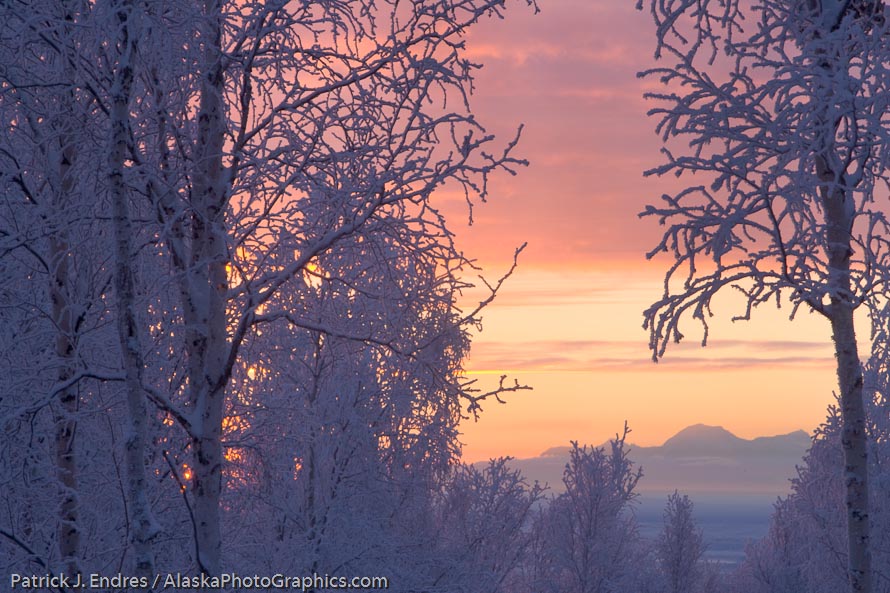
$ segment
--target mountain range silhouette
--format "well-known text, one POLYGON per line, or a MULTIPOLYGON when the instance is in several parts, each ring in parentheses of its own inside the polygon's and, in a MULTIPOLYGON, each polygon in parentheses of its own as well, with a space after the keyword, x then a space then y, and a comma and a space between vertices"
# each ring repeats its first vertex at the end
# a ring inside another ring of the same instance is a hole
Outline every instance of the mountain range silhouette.
MULTIPOLYGON (((688 493, 703 493, 784 495, 790 491, 790 479, 796 475, 796 468, 812 442, 809 435, 802 430, 780 435, 745 439, 738 437, 722 427, 696 424, 683 429, 659 446, 644 447, 629 444, 629 458, 644 471, 638 487, 639 492, 670 492, 676 489, 688 493)), ((520 470, 529 482, 547 483, 554 492, 563 491, 562 476, 569 457, 570 446, 548 448, 539 457, 511 460, 511 466, 520 470)))

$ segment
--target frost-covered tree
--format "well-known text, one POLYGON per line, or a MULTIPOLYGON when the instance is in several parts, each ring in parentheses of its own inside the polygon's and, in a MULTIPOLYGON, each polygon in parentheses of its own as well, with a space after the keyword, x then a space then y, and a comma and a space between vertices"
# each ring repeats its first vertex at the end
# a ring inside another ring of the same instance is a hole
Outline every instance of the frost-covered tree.
MULTIPOLYGON (((745 559, 735 576, 736 591, 810 593, 834 591, 843 588, 847 579, 845 511, 844 507, 845 485, 842 472, 844 460, 840 444, 842 420, 837 406, 830 406, 826 420, 815 432, 812 445, 792 481, 792 493, 775 504, 768 537, 747 547, 745 559)), ((874 486, 871 490, 870 515, 872 526, 872 555, 877 577, 873 585, 875 591, 890 592, 890 581, 880 568, 890 563, 890 513, 885 494, 890 483, 890 450, 887 379, 888 375, 887 304, 868 301, 870 317, 873 321, 869 361, 864 366, 864 388, 867 416, 869 477, 874 486)))
POLYGON ((640 583, 647 575, 639 568, 647 552, 643 546, 632 510, 636 486, 643 473, 629 459, 625 440, 628 431, 609 443, 609 448, 580 446, 573 441, 563 479, 565 492, 553 498, 534 523, 535 539, 527 570, 531 573, 524 584, 530 591, 572 593, 604 593, 620 590, 645 590, 640 583))
POLYGON ((137 312, 135 272, 136 262, 133 243, 134 227, 130 205, 131 198, 125 178, 133 83, 138 29, 134 25, 137 9, 133 0, 118 0, 110 5, 109 22, 119 33, 109 46, 116 49, 110 90, 108 172, 113 218, 113 234, 115 246, 114 273, 117 324, 124 379, 124 387, 129 420, 125 447, 127 486, 126 497, 132 533, 131 539, 134 553, 134 575, 152 580, 156 574, 154 556, 151 541, 160 529, 150 509, 145 462, 145 453, 149 420, 143 386, 145 365, 142 346, 142 330, 137 312))
POLYGON ((705 549, 702 530, 698 528, 693 515, 693 504, 691 498, 676 491, 668 497, 663 516, 663 528, 655 543, 655 553, 669 593, 690 593, 706 590, 709 575, 708 568, 703 560, 705 549))
MULTIPOLYGON (((163 63, 146 56, 142 125, 134 130, 134 160, 145 179, 144 190, 158 215, 157 236, 167 255, 177 294, 175 321, 183 355, 182 373, 172 392, 155 384, 152 398, 187 432, 193 457, 191 486, 201 571, 216 575, 221 567, 220 499, 225 461, 222 450, 225 410, 232 395, 231 379, 247 337, 267 323, 288 323, 326 331, 277 307, 277 296, 291 287, 338 243, 359 237, 371 225, 402 217, 411 221, 400 241, 420 243, 429 235, 449 246, 451 238, 430 201, 434 189, 450 182, 464 189, 468 196, 485 195, 488 174, 520 164, 510 153, 512 142, 498 155, 486 150, 491 141, 468 109, 472 65, 462 56, 461 34, 481 18, 502 8, 494 1, 350 3, 250 4, 209 0, 191 9, 194 30, 185 30, 159 13, 151 30, 158 35, 186 35, 166 46, 163 63)), ((369 325, 351 338, 376 341, 384 326, 369 325)), ((456 270, 448 262, 462 259, 455 250, 437 263, 445 274, 456 270)), ((353 255, 358 258, 368 255, 360 247, 353 255)))
MULTIPOLYGON (((827 419, 816 431, 812 445, 792 482, 792 494, 776 502, 768 536, 747 548, 745 560, 736 575, 736 590, 757 592, 826 593, 845 588, 847 580, 846 530, 844 501, 845 485, 841 471, 844 461, 840 445, 841 431, 840 410, 832 405, 827 419)), ((887 434, 886 374, 875 372, 884 365, 878 363, 879 357, 873 356, 866 366, 866 385, 869 434, 869 465, 870 479, 875 486, 871 492, 872 551, 876 577, 872 590, 883 593, 890 591, 890 581, 881 569, 890 563, 890 515, 886 497, 890 476, 887 462, 890 457, 887 434)), ((885 348, 875 347, 874 352, 886 352, 885 348)), ((877 335, 875 339, 883 341, 883 336, 877 335)))
MULTIPOLYGON (((4 533, 33 560, 73 575, 83 569, 84 541, 93 517, 81 494, 95 482, 82 474, 92 446, 77 435, 95 428, 96 383, 89 380, 88 366, 101 360, 106 307, 102 293, 108 289, 109 276, 104 269, 103 239, 97 219, 101 208, 90 199, 98 174, 91 166, 102 140, 89 125, 97 121, 97 109, 79 89, 80 72, 70 67, 71 57, 92 43, 82 5, 74 2, 33 2, 27 11, 7 3, 0 8, 0 58, 4 65, 0 81, 0 121, 4 122, 0 145, 0 185, 3 205, 0 211, 0 271, 5 279, 0 292, 2 315, 0 415, 3 419, 5 492, 20 493, 29 483, 32 494, 10 497, 4 533), (44 497, 52 492, 57 498, 51 502, 44 497)), ((91 370, 102 375, 99 364, 91 370)))
POLYGON ((434 506, 436 515, 435 527, 441 538, 442 549, 438 553, 437 564, 441 573, 438 577, 440 581, 460 590, 502 592, 521 590, 524 581, 520 565, 526 560, 532 536, 530 527, 533 507, 541 501, 543 489, 537 484, 529 486, 518 471, 509 469, 509 458, 499 458, 480 468, 468 465, 457 465, 446 479, 434 506))
POLYGON ((512 155, 515 140, 498 147, 470 111, 473 65, 464 54, 463 34, 482 18, 501 14, 505 2, 493 0, 276 3, 122 0, 3 4, 0 110, 9 123, 0 145, 0 174, 5 184, 0 259, 11 280, 3 285, 3 382, 4 429, 26 455, 20 469, 11 451, 3 458, 16 491, 50 474, 49 444, 28 438, 56 426, 59 517, 38 529, 27 504, 4 533, 30 561, 78 570, 79 542, 98 550, 90 569, 132 563, 144 575, 155 565, 218 574, 225 562, 280 561, 301 569, 326 566, 368 571, 382 558, 397 566, 414 540, 405 522, 430 515, 431 498, 458 452, 456 423, 490 394, 478 392, 460 373, 478 310, 459 311, 455 301, 473 264, 460 252, 432 196, 444 185, 463 190, 469 202, 486 197, 488 176, 523 164, 512 155), (277 525, 279 555, 223 551, 237 541, 223 530, 277 525), (86 417, 91 456, 77 462, 64 438, 86 417), (73 479, 84 468, 92 479, 84 488, 73 479), (391 535, 386 546, 373 546, 374 533, 391 535), (104 523, 90 523, 100 508, 108 511, 104 523))
POLYGON ((883 297, 888 276, 888 227, 885 215, 888 148, 887 98, 890 94, 890 73, 885 66, 890 50, 884 2, 864 0, 759 0, 755 2, 696 0, 678 3, 648 2, 657 27, 657 58, 664 64, 642 73, 663 83, 664 91, 648 93, 665 145, 666 163, 648 174, 690 176, 690 185, 643 212, 669 227, 650 257, 665 251, 673 257, 662 298, 644 313, 655 358, 662 356, 669 342, 682 339, 681 322, 689 316, 703 323, 706 342, 712 298, 732 286, 742 298, 741 319, 748 319, 755 307, 771 300, 790 302, 792 318, 801 307, 824 317, 831 327, 836 356, 840 398, 846 498, 850 590, 871 592, 868 467, 862 367, 856 341, 854 311, 872 309, 883 297))
POLYGON ((458 445, 456 439, 461 410, 455 395, 465 387, 459 370, 469 344, 464 327, 442 296, 455 292, 454 278, 429 265, 428 256, 438 249, 432 241, 410 244, 399 241, 396 229, 407 222, 392 219, 369 225, 361 235, 343 241, 316 260, 318 264, 277 297, 275 307, 283 317, 277 322, 271 319, 245 341, 245 360, 235 371, 235 395, 226 411, 227 489, 222 500, 225 524, 244 523, 244 527, 224 538, 224 544, 256 570, 292 565, 294 571, 386 574, 406 589, 447 590, 439 580, 463 574, 476 555, 459 556, 463 564, 439 562, 444 531, 434 524, 436 493, 450 483, 458 445))
MULTIPOLYGON (((795 526, 788 520, 790 510, 786 501, 780 500, 775 506, 768 535, 759 541, 748 544, 745 551, 745 559, 732 576, 732 591, 758 593, 807 593, 811 590, 807 586, 799 564, 800 559, 797 555, 795 526)), ((836 562, 838 557, 835 557, 835 565, 840 564, 841 586, 846 586, 846 565, 836 562)), ((836 586, 836 582, 833 577, 829 582, 836 586)))

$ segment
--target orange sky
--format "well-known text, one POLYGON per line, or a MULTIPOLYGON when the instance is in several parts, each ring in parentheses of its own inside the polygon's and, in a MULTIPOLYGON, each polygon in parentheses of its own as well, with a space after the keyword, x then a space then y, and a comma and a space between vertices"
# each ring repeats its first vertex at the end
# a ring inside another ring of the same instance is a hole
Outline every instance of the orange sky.
POLYGON ((526 126, 518 152, 532 163, 516 177, 501 176, 492 183, 490 202, 474 211, 475 224, 468 228, 458 198, 443 194, 441 200, 454 202, 453 227, 467 253, 477 257, 492 278, 500 276, 516 245, 529 241, 518 270, 501 297, 484 315, 484 332, 475 339, 468 370, 482 381, 492 381, 505 371, 536 389, 513 397, 508 405, 488 404, 480 421, 463 425, 464 456, 469 462, 500 455, 528 457, 573 439, 598 444, 630 422, 633 443, 657 445, 687 425, 698 423, 721 425, 740 436, 750 437, 813 429, 823 419, 835 386, 829 329, 820 319, 804 314, 791 324, 784 311, 762 311, 750 324, 728 322, 739 310, 730 299, 718 304, 708 349, 698 348, 700 337, 689 325, 688 343, 669 352, 666 360, 656 365, 649 360, 648 335, 642 328, 642 310, 659 296, 665 261, 647 262, 643 254, 660 238, 658 225, 637 219, 637 213, 677 181, 642 179, 641 171, 659 163, 659 143, 641 97, 645 83, 636 78, 637 71, 651 65, 652 43, 649 15, 634 11, 631 0, 548 0, 538 16, 513 2, 505 20, 488 21, 472 33, 467 44, 473 58, 486 65, 477 77, 474 111, 489 130, 507 139, 521 122, 526 126))

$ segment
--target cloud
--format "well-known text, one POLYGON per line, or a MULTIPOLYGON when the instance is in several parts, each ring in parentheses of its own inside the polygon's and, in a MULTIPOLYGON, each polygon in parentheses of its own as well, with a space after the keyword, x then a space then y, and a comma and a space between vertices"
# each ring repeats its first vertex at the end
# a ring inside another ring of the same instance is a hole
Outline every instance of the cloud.
MULTIPOLYGON (((497 372, 501 369, 524 372, 556 372, 565 373, 599 371, 625 371, 656 370, 650 354, 642 341, 574 340, 550 340, 531 342, 479 342, 475 344, 468 368, 470 373, 488 374, 497 372)), ((726 340, 717 342, 705 349, 683 345, 674 349, 671 355, 657 362, 659 369, 685 371, 715 371, 752 368, 825 368, 835 363, 830 354, 830 346, 825 343, 805 341, 760 341, 726 340)))
MULTIPOLYGON (((647 33, 648 18, 634 11, 632 4, 607 0, 563 0, 545 5, 537 16, 519 6, 507 11, 505 20, 492 19, 468 34, 467 48, 471 58, 485 65, 477 74, 477 92, 471 100, 480 122, 503 139, 513 134, 521 122, 526 126, 516 153, 532 163, 515 177, 495 175, 491 182, 491 202, 475 210, 476 227, 455 226, 462 244, 470 253, 502 260, 510 254, 502 246, 530 242, 526 260, 533 264, 564 263, 630 256, 641 260, 658 236, 657 226, 636 217, 645 205, 669 186, 642 179, 642 171, 660 162, 659 146, 642 97, 645 83, 635 73, 651 64, 652 36, 647 33)), ((453 219, 460 222, 466 217, 459 215, 453 219)))
MULTIPOLYGON (((645 269, 625 265, 617 268, 597 267, 599 262, 580 263, 573 268, 572 261, 537 269, 524 252, 519 260, 519 267, 506 282, 493 304, 494 309, 520 308, 529 309, 529 314, 547 314, 533 309, 578 307, 577 315, 602 314, 602 311, 584 310, 585 305, 631 305, 641 312, 662 290, 662 281, 653 278, 645 269)), ((465 277, 467 281, 474 284, 475 288, 465 290, 460 300, 466 308, 488 296, 482 281, 477 278, 465 277)), ((505 269, 503 265, 490 267, 483 275, 490 283, 505 269)), ((633 328, 639 327, 639 323, 634 321, 633 328)))

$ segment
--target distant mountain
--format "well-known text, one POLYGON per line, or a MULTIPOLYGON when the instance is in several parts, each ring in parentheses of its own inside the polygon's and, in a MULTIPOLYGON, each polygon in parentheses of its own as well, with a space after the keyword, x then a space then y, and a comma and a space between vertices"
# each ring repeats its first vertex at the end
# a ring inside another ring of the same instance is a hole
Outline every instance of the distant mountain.
POLYGON ((648 449, 659 449, 662 454, 675 457, 696 457, 701 456, 703 452, 707 452, 708 456, 722 455, 731 456, 749 442, 734 435, 722 427, 698 424, 685 428, 669 439, 660 447, 653 447, 648 449))
MULTIPOLYGON (((791 478, 796 475, 796 466, 801 464, 803 456, 810 445, 810 437, 802 430, 783 435, 745 439, 736 436, 722 427, 697 424, 682 430, 659 446, 651 447, 630 446, 630 457, 645 473, 638 487, 641 492, 670 492, 675 489, 689 493, 707 493, 783 495, 789 491, 791 478)), ((569 447, 552 447, 535 458, 512 460, 512 466, 519 469, 528 480, 547 483, 555 493, 562 490, 562 474, 568 459, 569 447)))

